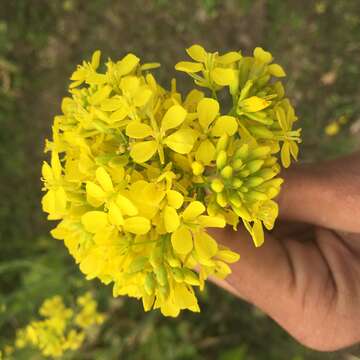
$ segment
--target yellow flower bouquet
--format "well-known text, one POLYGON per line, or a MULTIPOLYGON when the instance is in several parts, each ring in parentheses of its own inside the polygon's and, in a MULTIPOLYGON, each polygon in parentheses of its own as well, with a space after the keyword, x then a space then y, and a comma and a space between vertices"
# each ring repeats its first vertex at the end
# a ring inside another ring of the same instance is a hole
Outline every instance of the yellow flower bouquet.
POLYGON ((52 129, 52 140, 47 142, 45 150, 51 152, 51 163, 44 162, 42 172, 45 194, 41 203, 50 220, 61 220, 51 233, 54 238, 62 239, 87 279, 99 278, 105 284, 114 283, 113 296, 126 295, 141 299, 145 310, 160 309, 165 316, 177 316, 182 309, 200 311, 193 287, 204 288, 205 280, 210 276, 225 278, 231 271, 228 264, 238 261, 239 255, 222 246, 207 232, 207 228, 244 225, 252 237, 256 247, 264 242, 263 228, 272 229, 278 213, 278 204, 273 200, 278 194, 283 180, 278 176, 282 166, 289 167, 292 158, 297 158, 301 131, 291 129, 297 118, 289 100, 285 97, 283 85, 278 79, 286 75, 280 65, 273 63, 272 55, 258 46, 250 57, 234 51, 223 55, 208 52, 200 45, 194 45, 186 50, 193 61, 182 61, 175 65, 176 70, 187 73, 197 86, 185 96, 178 92, 174 79, 168 91, 158 84, 151 71, 160 65, 156 63, 141 64, 139 58, 130 53, 116 63, 108 59, 104 67, 100 66, 100 51, 94 53, 91 62, 83 62, 71 76, 70 95, 62 100, 62 115, 55 117, 52 129))

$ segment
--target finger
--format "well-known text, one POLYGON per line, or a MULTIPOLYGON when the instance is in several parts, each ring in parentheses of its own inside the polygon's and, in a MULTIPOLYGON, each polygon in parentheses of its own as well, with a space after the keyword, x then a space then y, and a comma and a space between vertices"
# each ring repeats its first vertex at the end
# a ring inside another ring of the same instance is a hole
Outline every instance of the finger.
POLYGON ((360 232, 360 155, 356 154, 348 157, 328 162, 318 165, 304 165, 298 166, 284 172, 283 176, 285 180, 282 190, 278 199, 280 211, 280 217, 283 219, 305 222, 336 230, 352 232, 360 232))
POLYGON ((222 244, 241 254, 241 259, 236 263, 232 265, 232 273, 224 280, 216 281, 216 283, 232 293, 254 304, 270 316, 299 341, 307 346, 322 350, 329 350, 338 348, 351 342, 351 338, 346 340, 346 333, 339 337, 340 332, 335 320, 336 311, 331 311, 334 289, 332 282, 328 281, 329 273, 329 267, 320 249, 311 241, 301 242, 289 239, 282 241, 269 235, 261 248, 255 248, 250 237, 240 229, 236 233, 230 229, 216 229, 211 234, 222 244))
POLYGON ((240 228, 235 232, 229 228, 224 229, 212 229, 211 233, 219 243, 239 253, 241 257, 239 261, 231 265, 232 273, 224 280, 217 280, 216 283, 232 293, 256 305, 271 315, 275 312, 283 311, 286 318, 291 315, 287 314, 288 308, 286 304, 293 280, 293 273, 287 256, 280 242, 275 240, 271 235, 267 235, 265 243, 259 248, 255 248, 251 238, 245 230, 240 228))

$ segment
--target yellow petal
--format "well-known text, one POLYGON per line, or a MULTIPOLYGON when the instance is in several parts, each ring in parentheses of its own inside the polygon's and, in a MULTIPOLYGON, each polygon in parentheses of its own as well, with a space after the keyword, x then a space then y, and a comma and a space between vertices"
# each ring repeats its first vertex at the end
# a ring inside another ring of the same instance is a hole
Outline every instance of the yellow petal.
POLYGON ((260 220, 256 220, 254 221, 253 230, 253 239, 256 247, 259 247, 263 244, 264 240, 264 233, 261 221, 260 220))
POLYGON ((49 182, 53 181, 53 174, 52 170, 50 166, 47 162, 44 161, 42 167, 42 175, 45 181, 49 182))
POLYGON ((212 216, 206 216, 202 215, 198 217, 198 221, 202 226, 207 227, 214 227, 221 228, 225 227, 226 223, 224 218, 220 217, 212 216))
POLYGON ((225 86, 234 84, 236 81, 236 72, 234 69, 216 68, 211 72, 211 74, 212 78, 215 83, 221 86, 225 86))
POLYGON ((241 59, 242 57, 242 55, 238 52, 233 51, 225 54, 216 58, 216 62, 220 63, 224 65, 228 65, 233 63, 241 59))
POLYGON ((106 213, 101 211, 90 211, 86 213, 81 217, 81 221, 84 227, 87 231, 91 233, 95 233, 101 231, 108 223, 108 217, 106 213))
POLYGON ((221 261, 215 261, 215 274, 218 278, 222 279, 226 278, 230 273, 231 275, 231 270, 230 268, 225 262, 221 261))
POLYGON ((190 203, 184 211, 183 214, 183 219, 186 221, 193 220, 203 213, 204 213, 206 209, 204 205, 199 201, 194 201, 190 203))
POLYGON ((126 130, 126 135, 132 138, 139 139, 140 139, 153 135, 153 129, 148 125, 137 121, 133 121, 127 125, 126 130))
POLYGON ((182 106, 178 105, 174 105, 168 109, 164 116, 162 120, 161 126, 161 130, 162 132, 166 132, 167 130, 175 128, 182 124, 186 117, 187 113, 187 112, 182 106))
POLYGON ((189 112, 195 112, 198 103, 203 97, 204 99, 204 93, 196 89, 192 89, 187 95, 183 104, 183 105, 188 111, 189 112))
POLYGON ((115 111, 122 107, 124 103, 124 101, 122 98, 118 97, 113 97, 103 101, 101 104, 101 110, 106 111, 115 111))
POLYGON ((151 226, 150 221, 146 218, 138 216, 134 217, 128 218, 124 220, 124 224, 123 226, 125 231, 139 235, 141 235, 145 234, 150 230, 151 226))
POLYGON ((195 154, 195 159, 205 165, 208 165, 214 160, 216 151, 215 147, 210 140, 206 139, 207 140, 202 141, 199 146, 195 154))
POLYGON ((183 61, 176 64, 175 67, 176 70, 181 71, 188 73, 195 73, 200 71, 203 70, 203 65, 199 63, 193 62, 183 61))
POLYGON ((162 65, 159 63, 154 62, 150 63, 146 63, 142 65, 141 64, 140 70, 141 68, 141 71, 151 70, 152 69, 158 68, 162 65))
POLYGON ((144 88, 137 92, 134 98, 134 100, 135 106, 140 107, 141 107, 147 104, 150 99, 152 95, 152 91, 146 88, 144 88))
POLYGON ((167 197, 168 205, 176 209, 178 209, 182 206, 184 199, 183 195, 179 192, 174 190, 169 190, 167 193, 167 197))
POLYGON ((51 155, 51 168, 55 179, 60 179, 62 171, 62 168, 58 154, 56 151, 53 151, 51 155))
POLYGON ((197 305, 197 300, 195 295, 194 294, 193 290, 184 284, 175 284, 174 287, 174 297, 176 300, 177 304, 180 308, 181 309, 189 309, 197 305))
POLYGON ((67 200, 66 191, 62 188, 58 188, 56 189, 52 189, 47 192, 42 199, 42 204, 43 210, 49 214, 49 219, 54 220, 61 219, 63 216, 66 209, 67 200))
POLYGON ((90 280, 96 277, 101 269, 102 263, 101 258, 95 253, 91 253, 88 255, 81 261, 80 266, 80 270, 87 276, 86 278, 90 280))
POLYGON ((144 295, 142 298, 143 308, 144 306, 144 311, 150 311, 153 306, 155 298, 155 296, 153 295, 144 295))
POLYGON ((216 121, 211 133, 212 133, 213 136, 221 136, 225 133, 231 136, 235 134, 238 128, 238 125, 236 120, 233 116, 223 115, 225 116, 220 116, 216 121))
POLYGON ((101 185, 105 192, 111 192, 114 190, 112 181, 110 176, 106 170, 102 167, 99 167, 96 171, 96 178, 100 185, 101 185))
POLYGON ((190 47, 186 49, 186 51, 190 57, 194 60, 198 62, 205 62, 207 57, 207 53, 205 49, 201 46, 197 44, 195 44, 190 47))
POLYGON ((191 251, 193 247, 193 243, 192 236, 190 230, 185 227, 186 226, 182 226, 176 230, 171 236, 171 242, 174 249, 176 253, 181 254, 187 254, 191 251))
POLYGON ((98 68, 100 64, 101 52, 100 50, 96 50, 93 54, 92 56, 91 65, 94 70, 96 70, 98 68))
POLYGON ((219 112, 219 103, 215 100, 211 98, 204 98, 198 103, 197 110, 198 115, 199 119, 199 122, 203 129, 206 131, 211 123, 214 121, 217 116, 219 112))
POLYGON ((286 74, 282 67, 278 64, 271 64, 268 66, 268 70, 270 74, 276 77, 285 77, 286 75, 286 74))
POLYGON ((116 204, 120 207, 121 211, 124 215, 133 216, 137 215, 138 214, 138 210, 134 204, 126 197, 120 194, 118 194, 116 200, 116 204))
POLYGON ((284 142, 282 147, 281 150, 281 160, 284 167, 287 168, 289 167, 291 162, 290 155, 290 146, 288 141, 284 142))
POLYGON ((129 114, 130 110, 129 106, 125 103, 123 103, 121 107, 110 115, 110 121, 111 123, 123 120, 128 114, 129 114))
POLYGON ((217 252, 218 248, 218 246, 216 242, 210 235, 203 231, 201 231, 194 236, 194 247, 196 252, 199 257, 199 260, 205 260, 209 259, 214 256, 217 252))
POLYGON ((180 220, 178 215, 176 211, 173 207, 169 206, 166 206, 164 210, 164 222, 166 231, 170 233, 170 232, 174 232, 179 226, 180 224, 180 220))
POLYGON ((111 202, 109 206, 109 219, 112 224, 115 225, 119 226, 124 224, 124 220, 120 209, 116 203, 112 202, 111 202))
POLYGON ((113 89, 109 86, 103 86, 92 95, 89 99, 89 103, 93 105, 97 105, 99 104, 106 99, 107 99, 110 94, 112 90, 113 89))
POLYGON ((297 142, 291 141, 289 143, 290 146, 290 150, 291 154, 295 160, 297 160, 298 156, 299 149, 297 144, 295 143, 297 142))
POLYGON ((130 155, 135 162, 140 163, 146 162, 148 160, 154 155, 157 149, 157 145, 156 141, 143 141, 145 142, 141 142, 133 144, 130 153, 130 155))
POLYGON ((106 83, 107 83, 108 77, 104 74, 93 73, 89 73, 86 77, 86 83, 90 84, 91 85, 102 85, 106 83))
POLYGON ((239 104, 244 112, 257 112, 262 110, 270 106, 271 102, 264 99, 256 96, 251 97, 241 101, 239 104))
POLYGON ((87 200, 88 200, 91 205, 96 207, 101 205, 104 201, 106 197, 106 194, 102 188, 98 185, 92 182, 87 182, 86 187, 87 200))
POLYGON ((129 53, 120 61, 116 64, 116 67, 117 75, 120 76, 126 75, 130 73, 136 68, 139 63, 140 59, 133 54, 129 53))
POLYGON ((197 136, 196 132, 194 130, 190 129, 180 129, 166 138, 164 142, 166 145, 174 151, 181 154, 188 154, 192 149, 197 136))
POLYGON ((116 237, 117 233, 118 230, 112 226, 108 225, 94 235, 93 239, 96 244, 100 246, 110 246, 114 245, 114 242, 116 242, 117 236, 116 237))
POLYGON ((279 122, 280 126, 282 130, 286 131, 290 130, 290 126, 291 127, 286 115, 285 111, 282 107, 278 107, 276 110, 276 116, 279 122))
POLYGON ((225 249, 217 252, 216 256, 221 260, 222 260, 228 263, 233 263, 237 262, 240 258, 240 255, 230 250, 226 249, 225 249))
POLYGON ((256 47, 254 50, 253 54, 255 58, 261 62, 268 63, 272 61, 273 59, 271 53, 266 51, 260 47, 256 47))

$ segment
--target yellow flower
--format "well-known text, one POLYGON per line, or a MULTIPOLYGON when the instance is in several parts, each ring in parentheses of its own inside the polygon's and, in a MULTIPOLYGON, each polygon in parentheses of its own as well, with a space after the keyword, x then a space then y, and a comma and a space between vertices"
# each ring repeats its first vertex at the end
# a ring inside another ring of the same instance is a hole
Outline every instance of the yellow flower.
POLYGON ((219 102, 211 98, 204 98, 199 101, 197 108, 197 115, 201 131, 200 142, 195 153, 195 160, 205 165, 209 165, 214 160, 215 152, 215 147, 213 142, 210 137, 211 136, 217 137, 222 135, 224 132, 231 136, 235 134, 238 127, 236 119, 233 117, 228 115, 218 116, 220 107, 219 102))
POLYGON ((35 320, 31 322, 23 328, 18 329, 16 336, 15 343, 16 348, 20 348, 31 347, 39 350, 45 356, 50 356, 54 358, 60 358, 69 350, 73 351, 79 349, 83 344, 87 336, 87 332, 90 327, 101 325, 105 319, 104 315, 97 311, 97 303, 89 292, 77 299, 80 309, 73 309, 66 307, 61 296, 56 296, 45 300, 39 310, 39 314, 44 318, 41 320, 35 320))
POLYGON ((297 120, 293 109, 290 104, 286 101, 282 101, 281 105, 276 108, 276 116, 279 123, 281 129, 281 133, 280 137, 283 141, 283 144, 281 148, 281 160, 284 167, 286 168, 290 166, 291 161, 290 154, 296 161, 298 156, 298 147, 297 142, 300 142, 300 129, 296 130, 292 130, 293 122, 297 120))
POLYGON ((186 255, 195 247, 195 251, 200 261, 204 258, 207 259, 216 254, 217 248, 217 242, 209 236, 203 229, 206 227, 225 227, 225 222, 223 218, 204 215, 202 215, 206 210, 204 205, 198 201, 192 201, 183 212, 181 216, 181 224, 180 226, 180 220, 176 220, 179 224, 176 228, 171 237, 172 246, 177 254, 186 255))
POLYGON ((185 109, 179 105, 174 105, 168 109, 162 119, 160 127, 159 127, 154 119, 152 119, 151 124, 152 126, 142 123, 136 122, 131 122, 126 129, 126 135, 134 139, 152 138, 152 140, 141 141, 133 143, 131 147, 130 155, 134 160, 135 162, 142 163, 147 161, 152 158, 157 151, 162 164, 165 160, 164 155, 164 145, 165 145, 175 152, 182 154, 186 154, 190 152, 196 139, 196 132, 189 128, 180 129, 169 135, 165 134, 169 131, 179 127, 185 120, 187 113, 185 109))
MULTIPOLYGON (((52 140, 46 142, 46 151, 52 152, 50 164, 44 163, 42 173, 45 194, 41 203, 50 220, 61 220, 51 232, 54 238, 62 240, 87 279, 99 278, 104 284, 113 283, 113 295, 134 297, 141 300, 145 311, 158 308, 165 316, 177 316, 182 310, 199 311, 194 287, 202 290, 209 275, 224 279, 231 271, 229 264, 238 260, 239 255, 221 246, 208 233, 207 228, 243 225, 250 233, 256 246, 261 246, 265 237, 264 228, 271 230, 278 215, 278 206, 275 200, 283 180, 277 176, 281 170, 280 160, 285 167, 290 166, 290 157, 297 158, 301 131, 292 129, 297 118, 279 79, 286 75, 280 65, 272 63, 272 54, 258 47, 251 56, 242 56, 239 50, 222 54, 208 52, 198 44, 186 49, 193 62, 179 62, 175 69, 188 73, 194 80, 195 84, 210 89, 209 95, 194 88, 184 97, 172 79, 170 89, 160 86, 150 71, 159 64, 142 64, 137 56, 130 53, 118 61, 108 60, 101 72, 99 52, 95 52, 90 63, 84 62, 73 74, 68 96, 62 100, 62 114, 54 118, 52 140), (216 95, 224 87, 228 87, 227 99, 216 95)), ((80 313, 70 315, 59 305, 60 316, 53 316, 54 306, 45 306, 43 311, 50 316, 45 322, 30 324, 19 344, 30 338, 37 347, 49 327, 61 335, 71 317, 79 327, 65 334, 60 343, 44 344, 44 352, 59 355, 65 348, 74 349, 84 340, 84 328, 103 319, 95 314, 95 305, 86 295, 79 300, 80 313)))
POLYGON ((185 72, 194 78, 196 84, 203 87, 207 87, 211 89, 216 90, 224 86, 234 86, 237 81, 237 71, 233 68, 233 64, 237 62, 243 56, 238 52, 229 52, 223 55, 219 55, 217 52, 213 53, 209 53, 201 45, 194 45, 186 50, 188 54, 195 62, 183 61, 176 64, 175 68, 176 70, 185 72), (202 77, 196 73, 202 72, 202 77))

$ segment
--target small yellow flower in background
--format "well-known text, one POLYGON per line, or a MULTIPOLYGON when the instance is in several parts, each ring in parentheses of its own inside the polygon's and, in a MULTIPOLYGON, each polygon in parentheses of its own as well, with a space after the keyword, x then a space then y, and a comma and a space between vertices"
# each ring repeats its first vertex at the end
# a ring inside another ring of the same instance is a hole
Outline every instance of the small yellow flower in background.
POLYGON ((10 355, 20 349, 27 347, 39 350, 44 356, 54 358, 60 358, 69 350, 73 351, 79 349, 83 344, 88 334, 104 322, 105 316, 97 311, 97 303, 90 293, 87 293, 82 296, 78 297, 77 302, 78 306, 74 309, 65 306, 62 298, 58 296, 45 300, 39 310, 42 320, 35 320, 17 331, 15 342, 15 347, 11 346, 7 346, 4 350, 4 355, 10 355))
POLYGON ((327 136, 331 137, 337 135, 341 130, 342 126, 346 124, 347 122, 347 117, 345 116, 341 116, 341 117, 337 119, 332 121, 325 127, 324 131, 327 136))
MULTIPOLYGON (((255 246, 261 246, 265 238, 263 227, 272 229, 278 214, 278 207, 275 201, 283 181, 279 176, 281 166, 289 167, 292 159, 297 160, 301 129, 292 129, 297 118, 280 80, 286 74, 281 66, 274 63, 272 55, 258 46, 251 56, 243 56, 239 50, 223 54, 207 52, 201 45, 194 45, 186 50, 192 61, 182 61, 176 64, 176 69, 189 75, 201 89, 193 89, 183 97, 173 79, 169 91, 159 85, 150 70, 159 67, 157 63, 142 64, 136 55, 128 54, 119 61, 108 60, 103 69, 99 50, 95 52, 90 62, 83 62, 71 76, 70 95, 62 100, 62 114, 54 119, 52 140, 46 143, 45 150, 51 152, 51 163, 44 162, 42 173, 45 194, 41 203, 50 220, 60 220, 51 234, 64 243, 87 279, 99 278, 104 284, 113 283, 113 296, 128 296, 141 299, 145 310, 158 309, 166 316, 177 316, 181 310, 200 311, 194 288, 202 290, 209 275, 224 279, 231 271, 229 264, 239 260, 239 255, 220 245, 207 231, 211 227, 244 226, 252 236, 255 246), (220 91, 227 94, 230 100, 224 102, 216 95, 220 91)), ((83 309, 75 317, 75 322, 80 329, 90 322, 101 322, 102 317, 93 317, 94 303, 85 296, 78 300, 83 309)), ((74 347, 82 341, 73 331, 66 342, 74 347)), ((53 324, 60 331, 65 323, 58 320, 53 324)))

